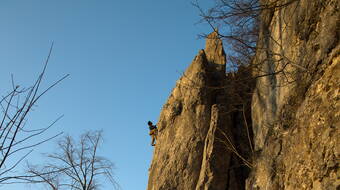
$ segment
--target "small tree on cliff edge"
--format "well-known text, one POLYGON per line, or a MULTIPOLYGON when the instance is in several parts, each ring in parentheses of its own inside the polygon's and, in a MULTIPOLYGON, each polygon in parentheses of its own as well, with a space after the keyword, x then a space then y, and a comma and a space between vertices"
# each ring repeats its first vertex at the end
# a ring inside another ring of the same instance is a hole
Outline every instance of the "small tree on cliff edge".
MULTIPOLYGON (((271 1, 251 0, 238 0, 234 1, 224 0, 216 0, 211 8, 205 9, 200 6, 198 0, 194 0, 192 4, 200 11, 201 21, 209 24, 214 31, 218 30, 217 32, 220 38, 225 41, 224 45, 227 51, 227 72, 236 71, 240 66, 244 66, 252 72, 259 72, 259 74, 241 79, 244 80, 249 80, 252 78, 256 78, 275 75, 281 75, 286 78, 285 83, 288 84, 295 82, 290 76, 292 73, 286 69, 289 64, 299 69, 299 72, 306 72, 305 68, 295 63, 291 60, 282 52, 275 52, 266 46, 259 43, 259 39, 260 29, 265 30, 269 30, 268 25, 261 16, 264 13, 272 14, 276 11, 296 3, 295 6, 297 6, 299 0, 275 0, 271 1), (264 62, 270 61, 269 60, 281 65, 281 69, 271 72, 264 72, 262 67, 264 62), (265 58, 254 63, 253 60, 255 53, 260 50, 267 52, 271 59, 265 58)), ((266 32, 267 37, 280 47, 282 47, 282 43, 277 40, 268 32, 266 32)), ((207 37, 207 35, 203 33, 202 37, 207 37)))
POLYGON ((99 189, 101 179, 107 179, 112 185, 114 189, 120 189, 113 177, 113 163, 109 160, 98 155, 97 151, 102 139, 102 131, 97 131, 95 132, 87 132, 82 135, 81 136, 78 143, 70 136, 63 137, 57 144, 57 152, 46 155, 49 160, 47 164, 41 166, 31 165, 28 166, 28 173, 31 174, 32 178, 28 179, 29 183, 46 185, 48 189, 57 190, 69 189, 80 190, 95 190, 99 189))

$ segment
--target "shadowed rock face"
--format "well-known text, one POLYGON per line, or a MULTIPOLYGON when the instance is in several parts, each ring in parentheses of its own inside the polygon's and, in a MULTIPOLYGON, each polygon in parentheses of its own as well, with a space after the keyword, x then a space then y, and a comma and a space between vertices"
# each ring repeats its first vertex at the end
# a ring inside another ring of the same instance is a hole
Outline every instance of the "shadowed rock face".
POLYGON ((225 83, 225 67, 226 59, 221 40, 217 38, 217 34, 213 33, 208 36, 205 49, 200 51, 184 74, 178 81, 161 113, 158 124, 159 130, 158 141, 154 151, 153 161, 149 170, 149 175, 148 190, 180 190, 203 189, 217 189, 225 187, 226 183, 227 175, 225 168, 228 163, 228 155, 225 150, 218 150, 219 156, 216 157, 212 156, 216 151, 214 135, 217 125, 225 125, 227 121, 219 116, 219 110, 223 109, 223 105, 220 105, 225 96, 223 91, 220 87, 225 83), (209 188, 209 184, 215 184, 215 188, 209 188), (213 172, 220 174, 217 179, 213 172), (216 186, 216 181, 221 184, 216 186), (223 155, 224 159, 220 159, 223 155))

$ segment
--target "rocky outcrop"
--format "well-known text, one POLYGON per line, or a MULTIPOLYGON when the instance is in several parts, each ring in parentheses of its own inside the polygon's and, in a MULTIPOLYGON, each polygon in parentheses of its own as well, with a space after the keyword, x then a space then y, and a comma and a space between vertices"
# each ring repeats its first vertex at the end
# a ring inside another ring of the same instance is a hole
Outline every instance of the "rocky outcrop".
POLYGON ((294 190, 299 189, 322 189, 327 190, 339 188, 340 183, 339 178, 340 139, 339 122, 340 111, 339 107, 340 71, 339 52, 340 54, 339 35, 340 2, 336 0, 267 1, 263 0, 262 4, 274 3, 287 5, 263 11, 261 18, 262 22, 258 45, 258 50, 253 64, 261 65, 260 71, 254 73, 254 75, 268 75, 258 78, 252 101, 252 116, 255 144, 257 154, 253 162, 255 166, 248 180, 248 189, 289 189, 294 190))
POLYGON ((161 113, 158 124, 159 130, 158 141, 154 151, 154 157, 149 172, 148 190, 182 190, 195 189, 199 190, 218 189, 223 189, 227 186, 228 172, 227 168, 230 161, 230 154, 224 146, 218 142, 217 136, 218 130, 227 132, 229 119, 221 115, 226 109, 225 102, 226 95, 223 87, 225 82, 225 69, 226 59, 221 40, 217 38, 217 33, 214 32, 208 36, 205 49, 200 51, 191 64, 177 83, 170 96, 161 113))
POLYGON ((339 43, 340 25, 340 0, 259 0, 265 8, 260 15, 260 31, 256 54, 250 68, 240 67, 237 73, 225 75, 226 59, 222 43, 215 31, 208 36, 205 49, 200 51, 183 75, 178 81, 162 111, 158 122, 159 132, 158 139, 149 173, 148 190, 236 190, 240 189, 257 190, 338 190, 340 186, 339 160, 340 156, 340 98, 339 94, 340 84, 340 47, 339 43), (250 79, 249 75, 256 79, 256 87, 250 79), (252 131, 246 130, 252 127, 252 131))

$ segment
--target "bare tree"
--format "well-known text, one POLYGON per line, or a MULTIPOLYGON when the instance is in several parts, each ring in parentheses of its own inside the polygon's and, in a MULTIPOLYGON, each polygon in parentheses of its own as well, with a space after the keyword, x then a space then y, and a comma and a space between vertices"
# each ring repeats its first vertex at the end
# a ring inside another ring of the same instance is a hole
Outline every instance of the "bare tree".
POLYGON ((56 134, 50 137, 42 137, 42 135, 58 121, 62 116, 57 119, 48 126, 43 128, 37 129, 30 128, 26 126, 29 114, 33 111, 33 107, 37 104, 38 100, 52 88, 65 79, 69 75, 66 75, 45 89, 41 91, 41 87, 51 54, 53 46, 52 43, 48 56, 44 65, 43 69, 36 80, 33 85, 27 88, 21 87, 15 83, 12 74, 12 90, 0 98, 0 110, 1 108, 0 117, 0 184, 10 183, 9 181, 22 178, 15 172, 15 168, 33 151, 33 148, 60 135, 61 133, 56 134), (32 140, 37 137, 41 140, 34 141, 32 140))
MULTIPOLYGON (((213 7, 206 9, 200 6, 198 0, 195 0, 192 4, 200 11, 201 21, 209 24, 213 30, 217 32, 220 38, 224 40, 227 52, 227 71, 230 72, 237 71, 240 66, 244 66, 258 74, 241 79, 244 80, 248 80, 251 78, 256 78, 277 75, 282 75, 286 80, 286 85, 296 81, 291 79, 290 75, 293 75, 287 68, 288 65, 298 68, 300 72, 306 72, 305 68, 295 63, 286 56, 283 51, 279 52, 274 52, 262 42, 264 40, 260 36, 260 31, 265 31, 269 30, 268 26, 263 17, 264 14, 272 14, 277 11, 294 3, 300 0, 277 0, 271 1, 249 0, 215 0, 213 7), (263 71, 263 65, 267 62, 274 63, 281 66, 269 72, 263 71), (268 55, 262 60, 253 61, 256 51, 266 51, 268 55)), ((265 35, 275 44, 281 48, 282 43, 274 38, 268 31, 265 35)), ((206 33, 199 36, 207 37, 206 33)))
POLYGON ((28 166, 28 173, 33 177, 27 178, 30 183, 41 184, 45 184, 49 189, 56 190, 68 189, 81 190, 94 190, 99 189, 101 180, 105 178, 109 181, 114 189, 118 189, 119 187, 113 177, 113 163, 109 160, 98 155, 97 151, 102 139, 102 131, 98 131, 94 132, 87 132, 81 136, 77 144, 71 136, 66 136, 58 142, 57 152, 47 155, 49 162, 46 164, 41 166, 31 165, 28 166))
MULTIPOLYGON (((218 30, 219 37, 226 41, 225 45, 228 52, 228 70, 233 71, 237 69, 239 65, 244 65, 249 63, 254 55, 256 50, 256 43, 258 39, 259 26, 259 16, 261 8, 259 0, 241 0, 237 1, 231 0, 232 1, 222 0, 215 0, 214 6, 206 10, 200 6, 198 0, 197 0, 192 3, 199 10, 202 21, 207 23, 211 26, 213 30, 218 30)), ((200 35, 206 37, 206 34, 200 35)))

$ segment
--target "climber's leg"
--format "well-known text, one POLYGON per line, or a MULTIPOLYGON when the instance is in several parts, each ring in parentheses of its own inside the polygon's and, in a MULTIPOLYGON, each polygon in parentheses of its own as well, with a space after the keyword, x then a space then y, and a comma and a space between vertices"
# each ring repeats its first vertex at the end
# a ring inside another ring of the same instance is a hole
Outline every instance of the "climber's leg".
POLYGON ((151 145, 154 146, 155 146, 155 142, 156 138, 155 135, 152 135, 152 141, 151 145))

